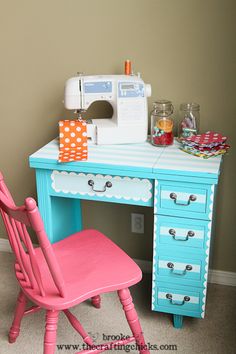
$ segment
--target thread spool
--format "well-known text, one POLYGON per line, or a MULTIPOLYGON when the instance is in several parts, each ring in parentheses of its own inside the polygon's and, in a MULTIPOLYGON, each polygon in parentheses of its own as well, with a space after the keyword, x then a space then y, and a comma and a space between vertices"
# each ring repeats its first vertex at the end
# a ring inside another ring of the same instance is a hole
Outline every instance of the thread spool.
POLYGON ((125 75, 131 75, 131 61, 130 60, 126 60, 125 63, 125 75))

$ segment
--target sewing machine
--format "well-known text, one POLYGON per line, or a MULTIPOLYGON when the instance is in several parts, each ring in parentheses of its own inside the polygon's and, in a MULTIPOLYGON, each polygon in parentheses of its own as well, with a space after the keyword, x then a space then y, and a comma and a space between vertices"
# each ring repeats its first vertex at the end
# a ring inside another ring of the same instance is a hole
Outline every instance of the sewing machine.
POLYGON ((76 110, 79 115, 84 111, 86 111, 91 104, 96 101, 108 101, 111 105, 113 109, 113 114, 112 118, 92 119, 87 126, 88 138, 95 144, 111 144, 134 143, 138 143, 146 141, 147 137, 148 121, 147 97, 151 96, 151 85, 145 84, 139 75, 99 75, 89 76, 79 75, 68 79, 65 85, 65 97, 64 104, 67 109, 76 110))

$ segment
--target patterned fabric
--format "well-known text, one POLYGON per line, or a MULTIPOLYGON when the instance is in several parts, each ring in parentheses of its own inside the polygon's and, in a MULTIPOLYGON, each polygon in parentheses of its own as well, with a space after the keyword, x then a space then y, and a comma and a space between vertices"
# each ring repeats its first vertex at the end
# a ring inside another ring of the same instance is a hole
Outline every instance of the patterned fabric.
POLYGON ((218 133, 209 131, 204 134, 195 135, 181 140, 182 145, 180 147, 181 150, 189 154, 206 159, 211 157, 215 157, 220 155, 224 155, 230 147, 230 146, 226 144, 227 137, 223 136, 218 133))
POLYGON ((204 134, 195 135, 185 139, 189 144, 191 144, 203 147, 209 147, 216 146, 219 144, 223 144, 227 139, 227 137, 223 136, 220 134, 215 132, 209 131, 204 134))
POLYGON ((81 120, 74 121, 72 120, 60 120, 59 123, 59 149, 60 147, 58 162, 69 162, 74 161, 87 160, 87 126, 85 121, 81 120))

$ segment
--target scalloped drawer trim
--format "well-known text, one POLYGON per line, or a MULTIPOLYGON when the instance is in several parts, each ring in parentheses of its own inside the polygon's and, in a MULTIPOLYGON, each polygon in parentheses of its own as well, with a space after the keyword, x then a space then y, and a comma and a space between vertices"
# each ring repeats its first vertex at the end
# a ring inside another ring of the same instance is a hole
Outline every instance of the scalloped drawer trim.
POLYGON ((152 198, 153 194, 153 186, 150 180, 137 178, 115 176, 98 174, 89 174, 61 171, 54 170, 51 175, 52 183, 51 185, 53 190, 58 193, 69 194, 67 193, 76 194, 94 196, 130 200, 148 202, 152 198), (89 180, 94 180, 94 189, 102 191, 98 192, 93 191, 92 187, 87 184, 89 180), (107 189, 103 192, 106 181, 110 181, 112 183, 112 187, 107 189))

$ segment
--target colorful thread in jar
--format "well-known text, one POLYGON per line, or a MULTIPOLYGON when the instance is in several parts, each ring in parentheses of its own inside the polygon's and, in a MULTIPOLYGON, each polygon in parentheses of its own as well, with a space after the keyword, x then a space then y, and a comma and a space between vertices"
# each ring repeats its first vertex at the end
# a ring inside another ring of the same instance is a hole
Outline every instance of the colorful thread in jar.
POLYGON ((154 145, 169 145, 173 144, 174 135, 173 134, 173 122, 172 120, 163 118, 158 121, 157 122, 153 129, 154 129, 152 136, 153 141, 154 145))
POLYGON ((153 103, 153 110, 151 114, 151 143, 156 146, 161 146, 172 145, 174 140, 174 133, 173 135, 174 123, 172 118, 173 110, 173 106, 171 101, 165 100, 160 100, 153 103))

